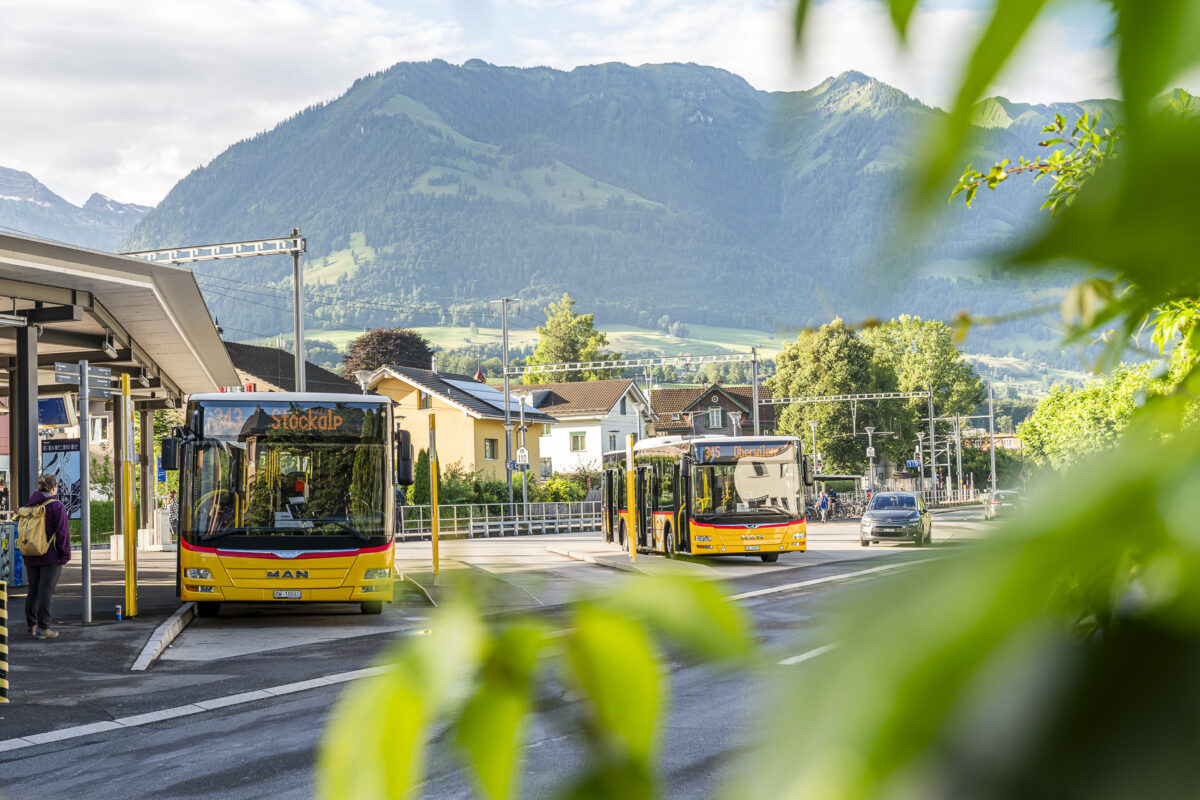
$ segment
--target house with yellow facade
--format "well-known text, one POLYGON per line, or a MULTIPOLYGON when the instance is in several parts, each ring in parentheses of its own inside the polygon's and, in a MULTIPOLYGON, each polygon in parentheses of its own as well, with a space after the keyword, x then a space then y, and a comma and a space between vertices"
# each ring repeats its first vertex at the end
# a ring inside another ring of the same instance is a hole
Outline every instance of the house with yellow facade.
MULTIPOLYGON (((477 471, 488 477, 502 479, 506 476, 505 462, 504 396, 502 391, 469 376, 404 366, 383 366, 373 372, 368 382, 369 391, 390 397, 395 403, 394 410, 399 426, 410 434, 414 451, 429 448, 429 416, 435 415, 438 458, 443 467, 459 462, 466 470, 477 471)), ((524 445, 528 451, 530 468, 535 470, 540 462, 539 441, 541 434, 557 421, 554 417, 525 405, 524 445)), ((521 445, 522 437, 518 428, 521 408, 514 393, 510 407, 513 427, 512 458, 521 445)))

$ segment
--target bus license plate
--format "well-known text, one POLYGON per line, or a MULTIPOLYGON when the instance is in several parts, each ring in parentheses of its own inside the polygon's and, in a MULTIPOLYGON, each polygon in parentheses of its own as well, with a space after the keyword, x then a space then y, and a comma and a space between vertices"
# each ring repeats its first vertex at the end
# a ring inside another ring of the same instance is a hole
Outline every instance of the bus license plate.
POLYGON ((758 551, 760 550, 760 546, 755 545, 753 546, 746 546, 745 549, 747 551, 758 551))
POLYGON ((297 590, 275 590, 273 594, 274 599, 292 599, 297 600, 301 598, 301 591, 297 590))

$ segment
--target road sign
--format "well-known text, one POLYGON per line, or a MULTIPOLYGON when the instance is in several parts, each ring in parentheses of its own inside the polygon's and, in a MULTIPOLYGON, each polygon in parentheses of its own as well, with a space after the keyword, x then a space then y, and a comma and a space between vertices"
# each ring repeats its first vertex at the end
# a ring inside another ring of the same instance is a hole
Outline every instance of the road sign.
POLYGON ((527 466, 529 463, 529 452, 527 448, 522 446, 517 449, 514 460, 519 465, 527 466))
MULTIPOLYGON (((87 378, 88 387, 106 388, 110 388, 112 379, 108 377, 98 376, 89 374, 87 378)), ((80 376, 76 373, 70 373, 56 372, 54 376, 56 383, 80 384, 80 376)))
MULTIPOLYGON (((55 362, 54 367, 55 373, 71 374, 78 375, 79 371, 78 364, 65 362, 55 362)), ((89 365, 87 369, 89 376, 112 378, 112 371, 109 367, 89 365)))
POLYGON ((869 458, 874 458, 876 454, 875 449, 873 446, 866 448, 866 456, 869 458))
POLYGON ((506 461, 506 469, 516 471, 525 471, 529 469, 529 463, 518 463, 515 459, 506 461))

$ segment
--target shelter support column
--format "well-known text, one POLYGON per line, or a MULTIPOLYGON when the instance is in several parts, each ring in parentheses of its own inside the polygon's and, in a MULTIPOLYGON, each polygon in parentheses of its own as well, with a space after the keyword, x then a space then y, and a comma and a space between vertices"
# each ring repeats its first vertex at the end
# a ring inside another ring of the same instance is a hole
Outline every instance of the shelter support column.
POLYGON ((139 501, 141 526, 146 529, 153 526, 156 501, 157 471, 154 455, 154 430, 153 411, 143 410, 139 414, 140 438, 138 461, 140 473, 140 492, 139 501))
POLYGON ((10 492, 11 508, 25 504, 35 488, 40 466, 40 446, 38 436, 37 326, 29 325, 16 328, 16 347, 15 370, 10 372, 10 413, 13 418, 12 439, 13 445, 9 468, 16 474, 10 492))

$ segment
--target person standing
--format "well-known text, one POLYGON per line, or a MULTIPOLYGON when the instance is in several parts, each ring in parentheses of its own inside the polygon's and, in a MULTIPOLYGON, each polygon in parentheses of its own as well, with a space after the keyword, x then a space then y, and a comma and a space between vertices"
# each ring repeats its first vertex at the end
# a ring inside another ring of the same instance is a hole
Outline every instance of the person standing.
POLYGON ((38 490, 32 494, 27 505, 31 507, 45 504, 44 514, 46 535, 51 543, 45 554, 38 556, 23 556, 28 578, 28 591, 25 610, 27 623, 32 636, 39 639, 50 639, 58 637, 58 632, 50 628, 53 596, 63 567, 71 559, 70 536, 66 507, 57 499, 59 489, 56 477, 50 473, 39 477, 37 482, 38 490))
POLYGON ((10 511, 9 498, 9 492, 4 478, 0 476, 0 512, 10 511))
POLYGON ((179 505, 176 490, 171 490, 169 494, 168 508, 169 516, 169 524, 171 535, 174 540, 178 541, 180 513, 179 505))
POLYGON ((818 508, 820 513, 821 521, 823 523, 827 522, 828 500, 828 495, 822 491, 818 504, 818 508))

